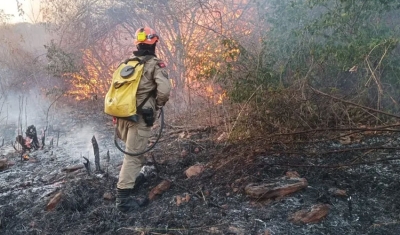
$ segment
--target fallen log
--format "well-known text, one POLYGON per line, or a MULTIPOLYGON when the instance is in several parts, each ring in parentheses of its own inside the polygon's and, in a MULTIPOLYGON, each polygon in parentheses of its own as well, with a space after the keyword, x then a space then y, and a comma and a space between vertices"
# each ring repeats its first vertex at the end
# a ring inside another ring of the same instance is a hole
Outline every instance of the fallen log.
POLYGON ((284 177, 272 183, 258 184, 252 183, 247 185, 245 188, 245 193, 252 198, 259 199, 273 199, 280 198, 298 191, 308 186, 308 181, 304 178, 288 178, 284 177))
POLYGON ((49 202, 46 207, 46 211, 51 211, 55 209, 55 208, 61 200, 62 196, 62 192, 58 192, 49 202))
POLYGON ((69 166, 62 169, 61 171, 66 172, 73 172, 80 169, 84 168, 84 165, 82 164, 79 165, 69 166))

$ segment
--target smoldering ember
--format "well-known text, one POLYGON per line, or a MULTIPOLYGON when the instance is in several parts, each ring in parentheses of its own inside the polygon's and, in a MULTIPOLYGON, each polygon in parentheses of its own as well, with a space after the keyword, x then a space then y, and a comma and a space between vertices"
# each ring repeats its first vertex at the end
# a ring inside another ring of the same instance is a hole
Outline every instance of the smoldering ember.
POLYGON ((400 0, 354 0, 350 1, 316 0, 281 1, 277 0, 221 0, 217 1, 173 0, 166 1, 86 0, 73 1, 59 0, 0 0, 0 234, 64 235, 87 234, 182 235, 220 234, 229 235, 400 235, 400 66, 400 0), (138 160, 146 158, 139 186, 132 180, 140 168, 138 160), (139 145, 147 149, 123 160, 125 149, 141 149, 139 145), (125 127, 130 128, 128 146, 118 138, 118 133, 124 136, 125 127), (111 107, 120 112, 131 111, 129 115, 110 114, 111 107), (129 86, 132 90, 118 95, 129 86))

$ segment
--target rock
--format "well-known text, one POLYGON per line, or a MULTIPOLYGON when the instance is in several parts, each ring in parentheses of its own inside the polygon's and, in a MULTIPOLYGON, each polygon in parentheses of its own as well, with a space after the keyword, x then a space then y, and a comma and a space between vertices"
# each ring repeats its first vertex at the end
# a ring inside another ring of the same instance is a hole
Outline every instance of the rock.
POLYGON ((6 159, 0 159, 0 170, 4 170, 8 168, 8 160, 6 159))
POLYGON ((230 233, 237 235, 244 235, 246 234, 244 230, 243 229, 232 226, 230 226, 229 229, 230 233))
POLYGON ((210 235, 211 234, 224 234, 216 227, 210 227, 208 231, 210 235))
POLYGON ((200 174, 204 171, 204 166, 202 165, 196 165, 189 167, 185 172, 185 173, 188 178, 199 175, 200 174))
POLYGON ((54 209, 60 201, 62 197, 62 192, 58 192, 49 202, 46 207, 46 211, 49 211, 54 210, 54 209))
POLYGON ((179 195, 176 196, 176 200, 177 206, 179 206, 183 203, 185 202, 189 202, 190 200, 190 195, 186 193, 184 197, 183 197, 179 195))
POLYGON ((268 229, 264 231, 263 235, 271 235, 270 229, 269 231, 268 229))
POLYGON ((149 199, 152 200, 158 195, 160 195, 164 192, 170 188, 171 184, 172 183, 168 180, 163 180, 161 183, 154 188, 153 188, 149 194, 149 199))
POLYGON ((294 171, 290 171, 286 172, 286 177, 291 178, 300 178, 300 176, 298 172, 294 171))
POLYGON ((176 198, 176 202, 177 206, 180 206, 182 202, 182 197, 179 195, 177 195, 176 198))
POLYGON ((300 224, 317 223, 321 221, 328 213, 330 208, 329 209, 329 205, 325 204, 319 204, 312 206, 311 209, 304 209, 296 212, 289 216, 289 221, 296 224, 300 224))
POLYGON ((114 198, 111 192, 105 192, 103 195, 103 199, 108 200, 110 201, 114 199, 114 198))
POLYGON ((184 148, 181 152, 180 156, 181 154, 181 157, 185 158, 183 157, 186 157, 188 155, 188 151, 185 149, 184 148))
POLYGON ((186 194, 184 198, 185 200, 185 202, 189 202, 191 197, 190 196, 189 194, 186 194))
POLYGON ((280 198, 300 190, 307 187, 308 183, 306 179, 302 178, 294 178, 290 179, 284 178, 280 178, 277 182, 262 184, 256 184, 252 183, 246 186, 245 189, 246 194, 253 198, 258 199, 269 199, 280 198))
POLYGON ((347 193, 346 190, 335 188, 330 188, 328 191, 330 194, 334 196, 347 197, 347 193))

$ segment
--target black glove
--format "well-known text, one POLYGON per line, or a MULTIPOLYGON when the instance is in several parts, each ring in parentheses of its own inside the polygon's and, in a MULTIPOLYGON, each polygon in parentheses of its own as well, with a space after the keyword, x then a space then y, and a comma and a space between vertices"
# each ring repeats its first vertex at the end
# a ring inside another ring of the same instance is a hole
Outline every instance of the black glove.
POLYGON ((146 109, 142 109, 141 112, 144 120, 147 126, 148 127, 149 127, 153 126, 154 120, 155 122, 154 117, 154 112, 152 108, 144 108, 146 109))

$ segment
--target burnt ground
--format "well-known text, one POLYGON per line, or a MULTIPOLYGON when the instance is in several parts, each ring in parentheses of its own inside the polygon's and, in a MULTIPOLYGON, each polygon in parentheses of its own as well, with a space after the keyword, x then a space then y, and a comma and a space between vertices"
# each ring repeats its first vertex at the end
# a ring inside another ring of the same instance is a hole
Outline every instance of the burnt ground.
MULTIPOLYGON (((262 141, 230 143, 213 141, 220 133, 213 129, 200 129, 190 132, 181 131, 168 125, 160 142, 151 153, 146 155, 149 162, 156 160, 159 173, 150 177, 135 195, 139 198, 143 198, 164 179, 169 179, 172 183, 170 188, 143 207, 134 212, 123 214, 114 208, 115 187, 122 156, 113 145, 113 127, 108 117, 85 111, 72 111, 60 116, 59 123, 49 130, 44 149, 31 152, 29 161, 21 161, 19 154, 14 151, 9 143, 15 138, 15 125, 2 126, 2 133, 5 143, 0 149, 1 158, 7 158, 11 166, 0 172, 0 234, 188 234, 386 234, 400 234, 400 186, 399 175, 400 161, 384 159, 398 157, 399 135, 370 135, 358 143, 344 146, 334 141, 316 144, 302 144, 302 151, 290 152, 285 149, 272 149, 262 141), (272 200, 257 200, 246 195, 244 188, 249 183, 266 183, 283 176, 289 171, 296 171, 308 181, 308 187, 285 197, 272 200), (292 213, 321 203, 329 205, 329 213, 322 221, 310 224, 294 224, 287 219, 292 213), (100 150, 102 173, 94 172, 94 160, 91 142, 92 135, 96 137, 100 150), (194 164, 203 164, 206 170, 200 175, 188 179, 183 171, 194 164), (72 166, 83 166, 84 157, 90 158, 91 166, 91 175, 83 168, 73 172, 66 172, 64 168, 72 166), (53 209, 48 208, 48 202, 58 194, 62 196, 53 209), (336 196, 330 193, 331 188, 346 190, 346 196, 336 196), (177 196, 187 197, 191 198, 177 206, 177 196), (111 194, 111 199, 103 198, 106 193, 111 194), (353 151, 331 151, 359 148, 353 151), (48 143, 53 139, 53 147, 48 143)), ((43 123, 32 123, 40 128, 43 123)))

